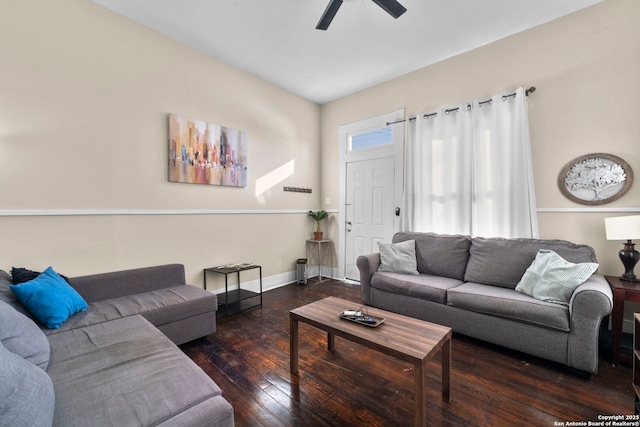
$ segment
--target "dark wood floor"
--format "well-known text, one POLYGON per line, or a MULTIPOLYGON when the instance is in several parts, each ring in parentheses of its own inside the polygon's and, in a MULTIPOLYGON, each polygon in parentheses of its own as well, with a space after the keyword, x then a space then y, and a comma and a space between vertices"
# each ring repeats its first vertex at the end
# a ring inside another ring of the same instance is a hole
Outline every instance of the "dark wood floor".
MULTIPOLYGON (((330 354, 326 349, 326 334, 300 323, 300 372, 295 375, 289 374, 289 310, 327 296, 334 296, 352 301, 358 307, 360 286, 327 279, 322 284, 312 281, 307 286, 291 285, 264 292, 264 307, 226 318, 219 318, 217 332, 209 337, 186 344, 181 347, 221 388, 224 396, 234 407, 237 426, 407 426, 413 423, 413 373, 410 365, 340 338, 336 338, 336 352, 330 354)), ((586 380, 569 373, 562 366, 513 351, 454 334, 451 384, 452 402, 445 403, 441 401, 440 354, 429 363, 428 416, 432 426, 554 426, 567 421, 599 421, 598 415, 633 414, 632 370, 629 366, 613 367, 606 360, 606 352, 602 352, 599 373, 586 380)))

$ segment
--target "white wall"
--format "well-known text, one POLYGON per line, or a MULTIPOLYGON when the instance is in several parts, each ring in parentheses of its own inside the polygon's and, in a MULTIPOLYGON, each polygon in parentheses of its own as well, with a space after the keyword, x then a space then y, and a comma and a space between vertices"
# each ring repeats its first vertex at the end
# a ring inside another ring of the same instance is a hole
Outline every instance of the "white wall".
POLYGON ((295 267, 295 260, 305 254, 304 240, 310 237, 314 224, 305 212, 319 207, 319 106, 180 44, 86 0, 3 0, 0 10, 0 160, 0 269, 9 270, 13 265, 40 270, 49 266, 69 276, 173 262, 185 263, 189 282, 202 286, 202 269, 223 263, 246 261, 260 263, 270 283, 284 282, 295 267), (234 188, 168 182, 168 113, 174 113, 247 131, 248 137, 248 187, 234 188), (295 172, 261 194, 256 194, 256 182, 291 161, 295 172), (283 186, 312 187, 313 194, 283 192, 283 186), (60 209, 69 215, 48 215, 60 209))

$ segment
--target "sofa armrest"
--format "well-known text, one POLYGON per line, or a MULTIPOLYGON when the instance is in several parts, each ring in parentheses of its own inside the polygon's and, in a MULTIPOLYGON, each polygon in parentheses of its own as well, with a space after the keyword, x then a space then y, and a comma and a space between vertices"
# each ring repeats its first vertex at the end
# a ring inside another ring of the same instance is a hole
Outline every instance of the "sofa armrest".
POLYGON ((594 273, 589 279, 575 289, 570 300, 569 309, 572 322, 575 316, 599 317, 599 321, 613 310, 613 295, 611 289, 606 280, 603 276, 594 273))
POLYGON ((373 253, 371 254, 359 256, 357 260, 357 264, 360 274, 361 298, 363 304, 370 304, 371 300, 370 294, 371 280, 373 273, 377 271, 380 264, 380 253, 373 253))
POLYGON ((613 308, 613 295, 610 287, 604 277, 594 273, 587 281, 582 284, 574 291, 569 304, 570 326, 570 335, 568 345, 568 364, 588 372, 597 372, 598 358, 598 338, 601 324, 604 317, 610 314, 613 308))
POLYGON ((184 265, 180 264, 170 264, 166 265, 103 273, 69 278, 69 282, 88 303, 166 288, 181 285, 186 285, 184 265))

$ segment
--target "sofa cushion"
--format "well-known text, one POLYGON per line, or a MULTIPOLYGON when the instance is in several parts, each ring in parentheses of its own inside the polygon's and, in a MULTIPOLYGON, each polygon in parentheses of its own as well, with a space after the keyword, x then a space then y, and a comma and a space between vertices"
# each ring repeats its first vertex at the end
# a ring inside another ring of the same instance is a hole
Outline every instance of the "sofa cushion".
POLYGON ((378 242, 380 257, 380 262, 379 271, 417 275, 418 273, 416 263, 415 241, 411 240, 407 240, 396 243, 392 243, 378 242))
POLYGON ((538 300, 511 289, 468 282, 448 290, 447 302, 449 306, 517 321, 569 332, 569 311, 567 307, 538 300))
POLYGON ((46 370, 49 362, 50 350, 49 343, 45 335, 39 327, 33 321, 15 309, 4 301, 0 301, 0 341, 6 349, 45 370, 46 370))
POLYGON ((65 426, 103 426, 158 425, 195 407, 201 403, 221 395, 221 390, 202 370, 165 336, 141 316, 132 316, 51 335, 51 359, 49 374, 53 380, 56 395, 54 425, 65 426))
POLYGON ((180 263, 163 265, 102 273, 73 277, 69 279, 70 284, 77 290, 88 303, 135 294, 162 289, 174 286, 186 284, 184 266, 180 263))
POLYGON ((395 233, 392 242, 400 242, 408 240, 415 240, 416 259, 418 272, 430 275, 439 276, 462 280, 464 279, 465 272, 469 258, 469 250, 471 239, 469 236, 456 235, 442 235, 434 233, 408 232, 395 233))
POLYGON ((552 250, 565 259, 574 263, 597 263, 595 253, 592 248, 586 245, 579 245, 560 240, 520 239, 488 238, 477 237, 472 239, 471 243, 469 260, 464 278, 465 282, 472 282, 515 289, 527 269, 532 263, 540 249, 547 249, 552 250))
POLYGON ((598 268, 598 263, 579 263, 575 264, 565 260, 553 251, 541 249, 532 264, 526 271, 515 290, 538 299, 567 306, 575 289, 589 278, 598 268))
POLYGON ((120 318, 140 314, 156 326, 174 322, 178 319, 182 319, 210 312, 217 308, 217 299, 216 295, 191 285, 180 285, 174 287, 125 296, 91 303, 88 310, 77 314, 68 319, 58 330, 45 330, 48 335, 120 318))
POLYGON ((60 327, 65 320, 69 317, 76 313, 87 309, 88 305, 76 291, 59 275, 49 266, 44 272, 39 275, 36 279, 16 285, 11 285, 10 287, 20 301, 39 322, 48 328, 55 329, 60 327))
POLYGON ((447 291, 462 284, 462 281, 445 277, 422 274, 415 276, 395 273, 377 272, 372 275, 371 282, 371 287, 397 294, 418 298, 442 304, 446 304, 447 300, 447 291))
POLYGON ((2 381, 0 381, 0 426, 51 427, 54 415, 54 388, 51 379, 44 370, 7 349, 4 345, 0 342, 0 371, 2 375, 2 381))

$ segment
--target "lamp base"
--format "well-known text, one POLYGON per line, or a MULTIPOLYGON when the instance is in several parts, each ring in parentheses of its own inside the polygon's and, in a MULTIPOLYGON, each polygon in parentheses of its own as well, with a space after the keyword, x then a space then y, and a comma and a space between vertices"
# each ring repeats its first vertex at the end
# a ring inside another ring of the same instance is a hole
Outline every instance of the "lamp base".
POLYGON ((640 253, 634 249, 635 244, 628 240, 624 245, 624 249, 619 251, 619 256, 622 262, 625 267, 625 273, 619 278, 624 281, 635 282, 640 282, 634 274, 633 269, 640 259, 640 253))

